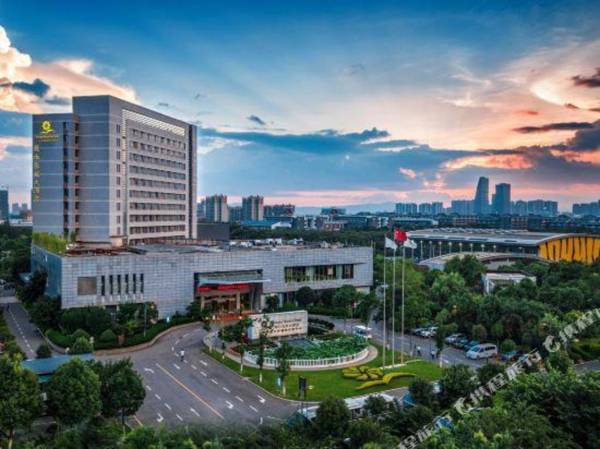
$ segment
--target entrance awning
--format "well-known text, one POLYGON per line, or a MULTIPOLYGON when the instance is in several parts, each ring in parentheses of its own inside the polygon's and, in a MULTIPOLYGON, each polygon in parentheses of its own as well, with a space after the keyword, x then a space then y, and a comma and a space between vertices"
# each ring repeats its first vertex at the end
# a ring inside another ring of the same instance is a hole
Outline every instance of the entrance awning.
POLYGON ((245 284, 260 284, 271 281, 268 279, 264 279, 261 272, 255 271, 245 271, 243 272, 211 273, 203 273, 197 275, 197 286, 204 285, 234 285, 242 283, 245 284))

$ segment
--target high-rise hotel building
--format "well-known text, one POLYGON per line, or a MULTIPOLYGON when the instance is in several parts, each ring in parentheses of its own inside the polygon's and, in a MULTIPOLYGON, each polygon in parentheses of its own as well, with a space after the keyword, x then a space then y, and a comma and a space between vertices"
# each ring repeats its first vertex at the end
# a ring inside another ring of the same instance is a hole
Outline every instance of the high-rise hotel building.
POLYGON ((103 96, 73 97, 73 112, 65 114, 42 114, 33 116, 33 218, 34 232, 44 232, 65 236, 75 236, 78 242, 117 246, 180 239, 192 239, 196 237, 196 126, 111 96, 103 96))

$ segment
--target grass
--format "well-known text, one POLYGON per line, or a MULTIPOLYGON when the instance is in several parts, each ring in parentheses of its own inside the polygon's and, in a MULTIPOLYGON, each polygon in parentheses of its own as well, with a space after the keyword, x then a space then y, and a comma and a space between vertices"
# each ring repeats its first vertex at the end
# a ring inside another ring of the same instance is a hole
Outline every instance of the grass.
MULTIPOLYGON (((344 398, 378 392, 408 386, 414 378, 400 378, 394 379, 387 385, 383 385, 363 390, 356 390, 363 382, 352 379, 347 379, 342 376, 342 368, 323 371, 291 371, 287 379, 287 395, 283 396, 281 390, 277 385, 277 371, 263 369, 263 382, 259 384, 259 369, 244 366, 242 376, 249 378, 252 382, 262 387, 273 394, 288 399, 300 399, 298 395, 298 380, 300 376, 306 377, 309 385, 307 396, 307 401, 320 401, 329 396, 344 398)), ((403 367, 384 371, 386 373, 394 371, 398 371, 415 374, 415 376, 431 381, 439 379, 443 372, 437 365, 423 361, 415 361, 403 367)), ((239 362, 234 361, 227 357, 223 360, 221 354, 204 349, 205 353, 235 371, 239 373, 239 362)), ((382 356, 378 355, 374 360, 365 364, 371 367, 381 367, 382 356)), ((379 354, 381 353, 381 348, 376 346, 379 354)), ((399 354, 396 360, 399 364, 399 354)))

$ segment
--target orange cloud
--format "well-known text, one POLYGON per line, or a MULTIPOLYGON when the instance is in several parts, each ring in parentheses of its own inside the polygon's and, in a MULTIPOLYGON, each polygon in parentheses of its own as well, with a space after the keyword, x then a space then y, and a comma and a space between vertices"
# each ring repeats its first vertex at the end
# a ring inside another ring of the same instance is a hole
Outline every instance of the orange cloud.
POLYGON ((530 159, 525 154, 516 154, 496 155, 480 154, 482 155, 469 156, 446 162, 443 167, 448 170, 457 170, 467 167, 498 168, 515 170, 532 168, 534 165, 530 159))
POLYGON ((0 109, 17 112, 36 113, 51 111, 57 108, 46 103, 36 95, 12 87, 12 83, 19 82, 32 83, 36 78, 49 85, 49 89, 44 98, 64 98, 69 99, 73 96, 105 94, 117 96, 126 100, 136 102, 136 93, 131 87, 121 86, 106 78, 98 76, 93 73, 94 66, 93 61, 85 59, 69 59, 42 63, 33 61, 30 55, 21 52, 12 46, 4 28, 0 25, 0 109))
POLYGON ((556 157, 560 157, 570 162, 580 162, 589 163, 597 165, 600 165, 600 150, 585 152, 569 151, 565 151, 551 150, 551 154, 556 157))

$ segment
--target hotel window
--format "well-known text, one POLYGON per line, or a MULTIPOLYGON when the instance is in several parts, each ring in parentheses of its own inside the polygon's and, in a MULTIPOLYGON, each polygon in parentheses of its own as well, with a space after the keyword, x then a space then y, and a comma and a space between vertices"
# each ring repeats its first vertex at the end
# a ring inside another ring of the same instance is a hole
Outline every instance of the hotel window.
POLYGON ((106 294, 106 278, 103 274, 101 277, 101 296, 105 296, 106 294))
POLYGON ((121 185, 121 179, 120 177, 116 177, 116 183, 117 185, 121 185))
POLYGON ((121 153, 120 151, 116 151, 116 160, 120 161, 121 159, 121 153))
POLYGON ((352 264, 345 264, 343 265, 342 266, 342 279, 352 279, 354 276, 354 265, 352 264))
POLYGON ((119 273, 117 276, 117 293, 120 295, 122 293, 121 276, 119 273))
POLYGON ((125 290, 125 294, 129 294, 129 275, 127 274, 124 275, 125 290))
POLYGON ((121 210, 121 205, 120 203, 116 203, 116 210, 119 211, 121 210))
POLYGON ((121 164, 116 164, 116 172, 119 173, 120 173, 121 170, 119 169, 121 168, 120 165, 121 164))
POLYGON ((78 277, 77 284, 77 292, 78 296, 96 295, 97 291, 97 278, 92 276, 88 277, 78 277))
POLYGON ((121 146, 121 140, 120 138, 116 138, 116 146, 119 147, 121 146))
POLYGON ((116 131, 119 135, 121 132, 121 126, 118 124, 116 124, 116 131))
POLYGON ((135 274, 132 274, 132 280, 133 282, 132 287, 133 294, 136 294, 137 292, 137 274, 133 273, 135 274))
POLYGON ((112 295, 114 294, 113 275, 109 275, 109 294, 112 295))
POLYGON ((140 275, 140 293, 144 294, 144 275, 142 272, 140 275))

